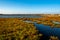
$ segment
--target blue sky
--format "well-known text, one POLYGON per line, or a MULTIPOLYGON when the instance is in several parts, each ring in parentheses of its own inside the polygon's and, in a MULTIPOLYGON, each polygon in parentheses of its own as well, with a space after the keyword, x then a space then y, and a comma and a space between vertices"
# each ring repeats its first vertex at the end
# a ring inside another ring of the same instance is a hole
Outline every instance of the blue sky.
POLYGON ((7 13, 11 13, 10 14, 14 13, 14 14, 18 13, 22 14, 21 13, 25 14, 23 13, 60 13, 60 0, 0 0, 0 13, 5 13, 3 14, 7 13))

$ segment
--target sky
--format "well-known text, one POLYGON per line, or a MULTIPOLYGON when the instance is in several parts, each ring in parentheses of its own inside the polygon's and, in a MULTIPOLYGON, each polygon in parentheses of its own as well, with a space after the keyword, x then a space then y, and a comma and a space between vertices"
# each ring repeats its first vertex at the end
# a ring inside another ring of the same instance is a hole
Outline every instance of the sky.
POLYGON ((60 0, 0 0, 0 14, 34 14, 39 13, 37 14, 44 13, 60 13, 60 0))

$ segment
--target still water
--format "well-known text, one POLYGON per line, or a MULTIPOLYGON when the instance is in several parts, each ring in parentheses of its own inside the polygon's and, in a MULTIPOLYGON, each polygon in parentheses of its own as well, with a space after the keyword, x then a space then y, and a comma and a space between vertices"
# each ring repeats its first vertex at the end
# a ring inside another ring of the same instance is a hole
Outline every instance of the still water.
POLYGON ((50 26, 46 26, 42 24, 40 24, 34 23, 34 24, 38 30, 42 33, 47 36, 56 36, 60 38, 60 28, 51 28, 50 26))

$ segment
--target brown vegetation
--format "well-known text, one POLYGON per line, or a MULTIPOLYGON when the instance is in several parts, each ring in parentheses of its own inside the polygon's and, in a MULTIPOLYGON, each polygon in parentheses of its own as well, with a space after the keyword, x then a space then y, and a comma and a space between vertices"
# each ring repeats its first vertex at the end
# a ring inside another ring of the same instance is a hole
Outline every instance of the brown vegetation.
POLYGON ((24 21, 18 18, 0 18, 0 40, 40 40, 42 36, 43 35, 39 33, 37 29, 36 31, 36 27, 35 29, 34 24, 30 23, 22 22, 24 21))

